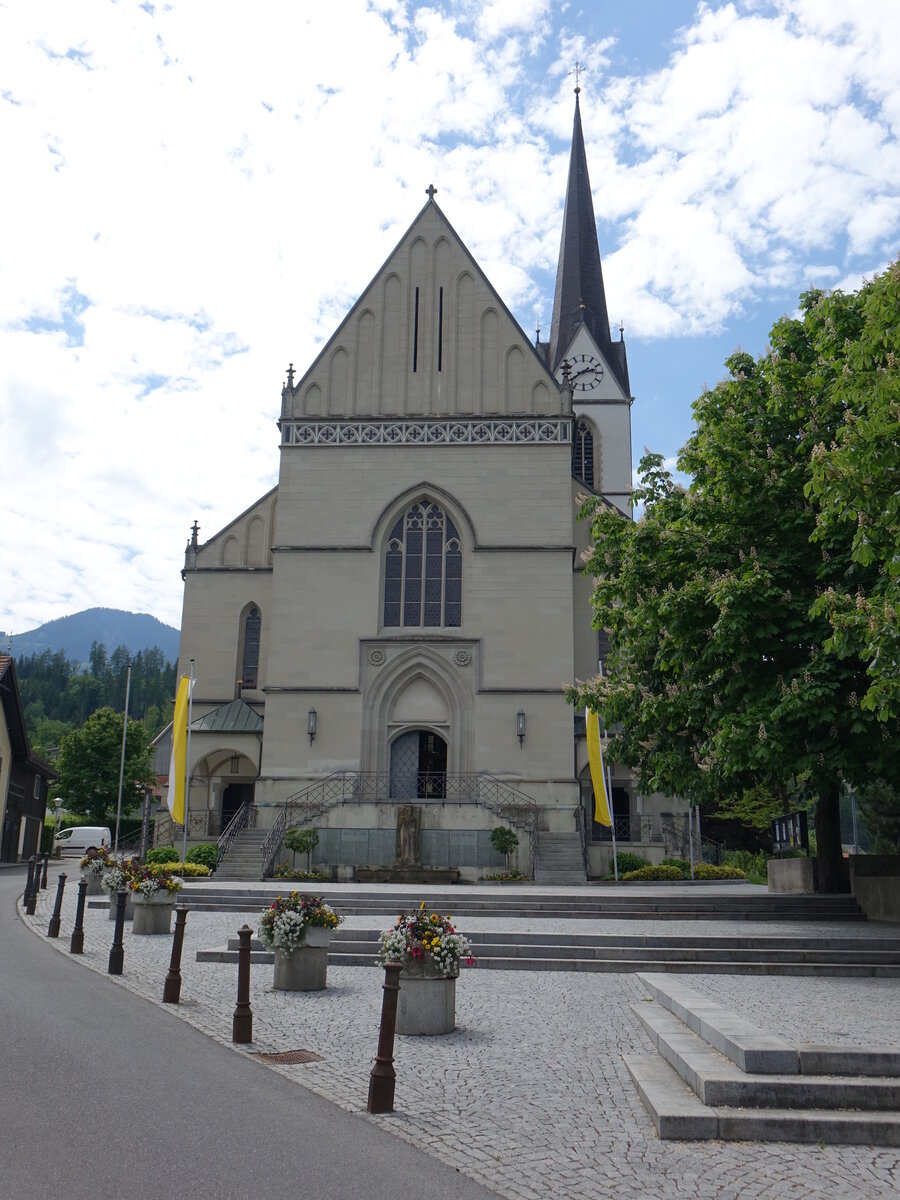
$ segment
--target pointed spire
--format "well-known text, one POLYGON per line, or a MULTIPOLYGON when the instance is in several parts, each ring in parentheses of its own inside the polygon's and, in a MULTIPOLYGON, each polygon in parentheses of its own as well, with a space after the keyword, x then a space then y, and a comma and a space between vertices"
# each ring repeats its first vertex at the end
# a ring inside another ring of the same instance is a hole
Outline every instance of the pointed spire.
POLYGON ((580 86, 575 86, 575 116, 550 338, 549 366, 554 373, 576 330, 583 320, 613 370, 619 375, 619 357, 613 354, 595 219, 583 137, 579 100, 580 86))

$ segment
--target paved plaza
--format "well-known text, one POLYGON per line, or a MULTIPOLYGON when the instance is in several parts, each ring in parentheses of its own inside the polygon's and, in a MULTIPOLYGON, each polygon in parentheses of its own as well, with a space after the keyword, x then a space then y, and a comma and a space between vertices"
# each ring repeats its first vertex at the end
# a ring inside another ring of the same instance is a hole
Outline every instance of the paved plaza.
MULTIPOLYGON (((367 1118, 508 1198, 642 1199, 654 1196, 746 1200, 812 1197, 842 1200, 897 1196, 900 1185, 900 1153, 897 1149, 778 1143, 660 1142, 621 1058, 624 1054, 654 1050, 630 1008, 651 998, 636 974, 582 974, 464 969, 457 986, 457 1032, 430 1039, 398 1037, 394 1051, 397 1080, 394 1115, 367 1118)), ((233 1048, 240 1054, 312 1050, 322 1061, 271 1068, 349 1111, 365 1110, 369 1075, 377 1044, 383 974, 370 968, 330 966, 325 993, 276 993, 272 988, 272 965, 254 964, 251 973, 254 1045, 233 1048)), ((678 981, 793 1042, 900 1046, 900 988, 896 979, 679 974, 678 981)), ((190 912, 186 924, 181 1005, 162 1006, 161 997, 171 949, 170 937, 134 937, 126 924, 124 975, 108 978, 230 1046, 237 973, 235 964, 196 963, 196 951, 223 945, 251 915, 190 912)), ((900 935, 900 927, 880 924, 653 922, 605 920, 538 921, 472 917, 461 930, 533 930, 588 933, 801 934, 870 937, 900 935)), ((83 966, 106 975, 113 925, 103 909, 86 910, 83 966)), ((74 916, 76 869, 70 869, 60 939, 52 944, 67 957, 74 916)), ((35 916, 22 918, 45 938, 55 893, 53 873, 50 888, 39 895, 35 916)), ((372 928, 373 917, 347 917, 347 927, 372 928)), ((410 901, 427 895, 427 889, 411 889, 410 901)), ((568 889, 572 895, 597 889, 568 889)))

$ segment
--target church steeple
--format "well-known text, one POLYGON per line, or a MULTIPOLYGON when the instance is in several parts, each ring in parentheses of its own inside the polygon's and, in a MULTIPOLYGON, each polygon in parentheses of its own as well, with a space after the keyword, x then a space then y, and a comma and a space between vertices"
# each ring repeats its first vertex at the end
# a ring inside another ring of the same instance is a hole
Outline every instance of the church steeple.
POLYGON ((587 166, 579 102, 580 87, 576 86, 575 116, 549 346, 549 368, 554 374, 579 325, 583 322, 606 360, 627 392, 627 376, 623 356, 612 347, 597 233, 587 166))

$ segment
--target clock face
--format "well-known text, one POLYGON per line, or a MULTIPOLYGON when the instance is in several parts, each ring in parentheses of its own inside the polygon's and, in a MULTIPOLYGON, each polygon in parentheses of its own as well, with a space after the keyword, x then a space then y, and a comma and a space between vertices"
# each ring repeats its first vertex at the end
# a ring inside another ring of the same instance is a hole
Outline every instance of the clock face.
POLYGON ((584 393, 589 392, 599 386, 603 377, 603 367, 599 360, 589 354, 574 355, 571 361, 571 377, 574 390, 584 393))

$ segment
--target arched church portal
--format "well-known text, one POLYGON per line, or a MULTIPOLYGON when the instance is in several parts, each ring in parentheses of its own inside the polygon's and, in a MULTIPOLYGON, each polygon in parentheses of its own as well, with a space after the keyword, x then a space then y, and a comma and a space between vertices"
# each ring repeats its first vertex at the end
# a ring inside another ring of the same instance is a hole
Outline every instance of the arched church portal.
POLYGON ((429 729, 411 729, 399 734, 390 744, 390 794, 392 799, 417 799, 424 800, 442 798, 446 796, 447 743, 441 735, 429 729))

